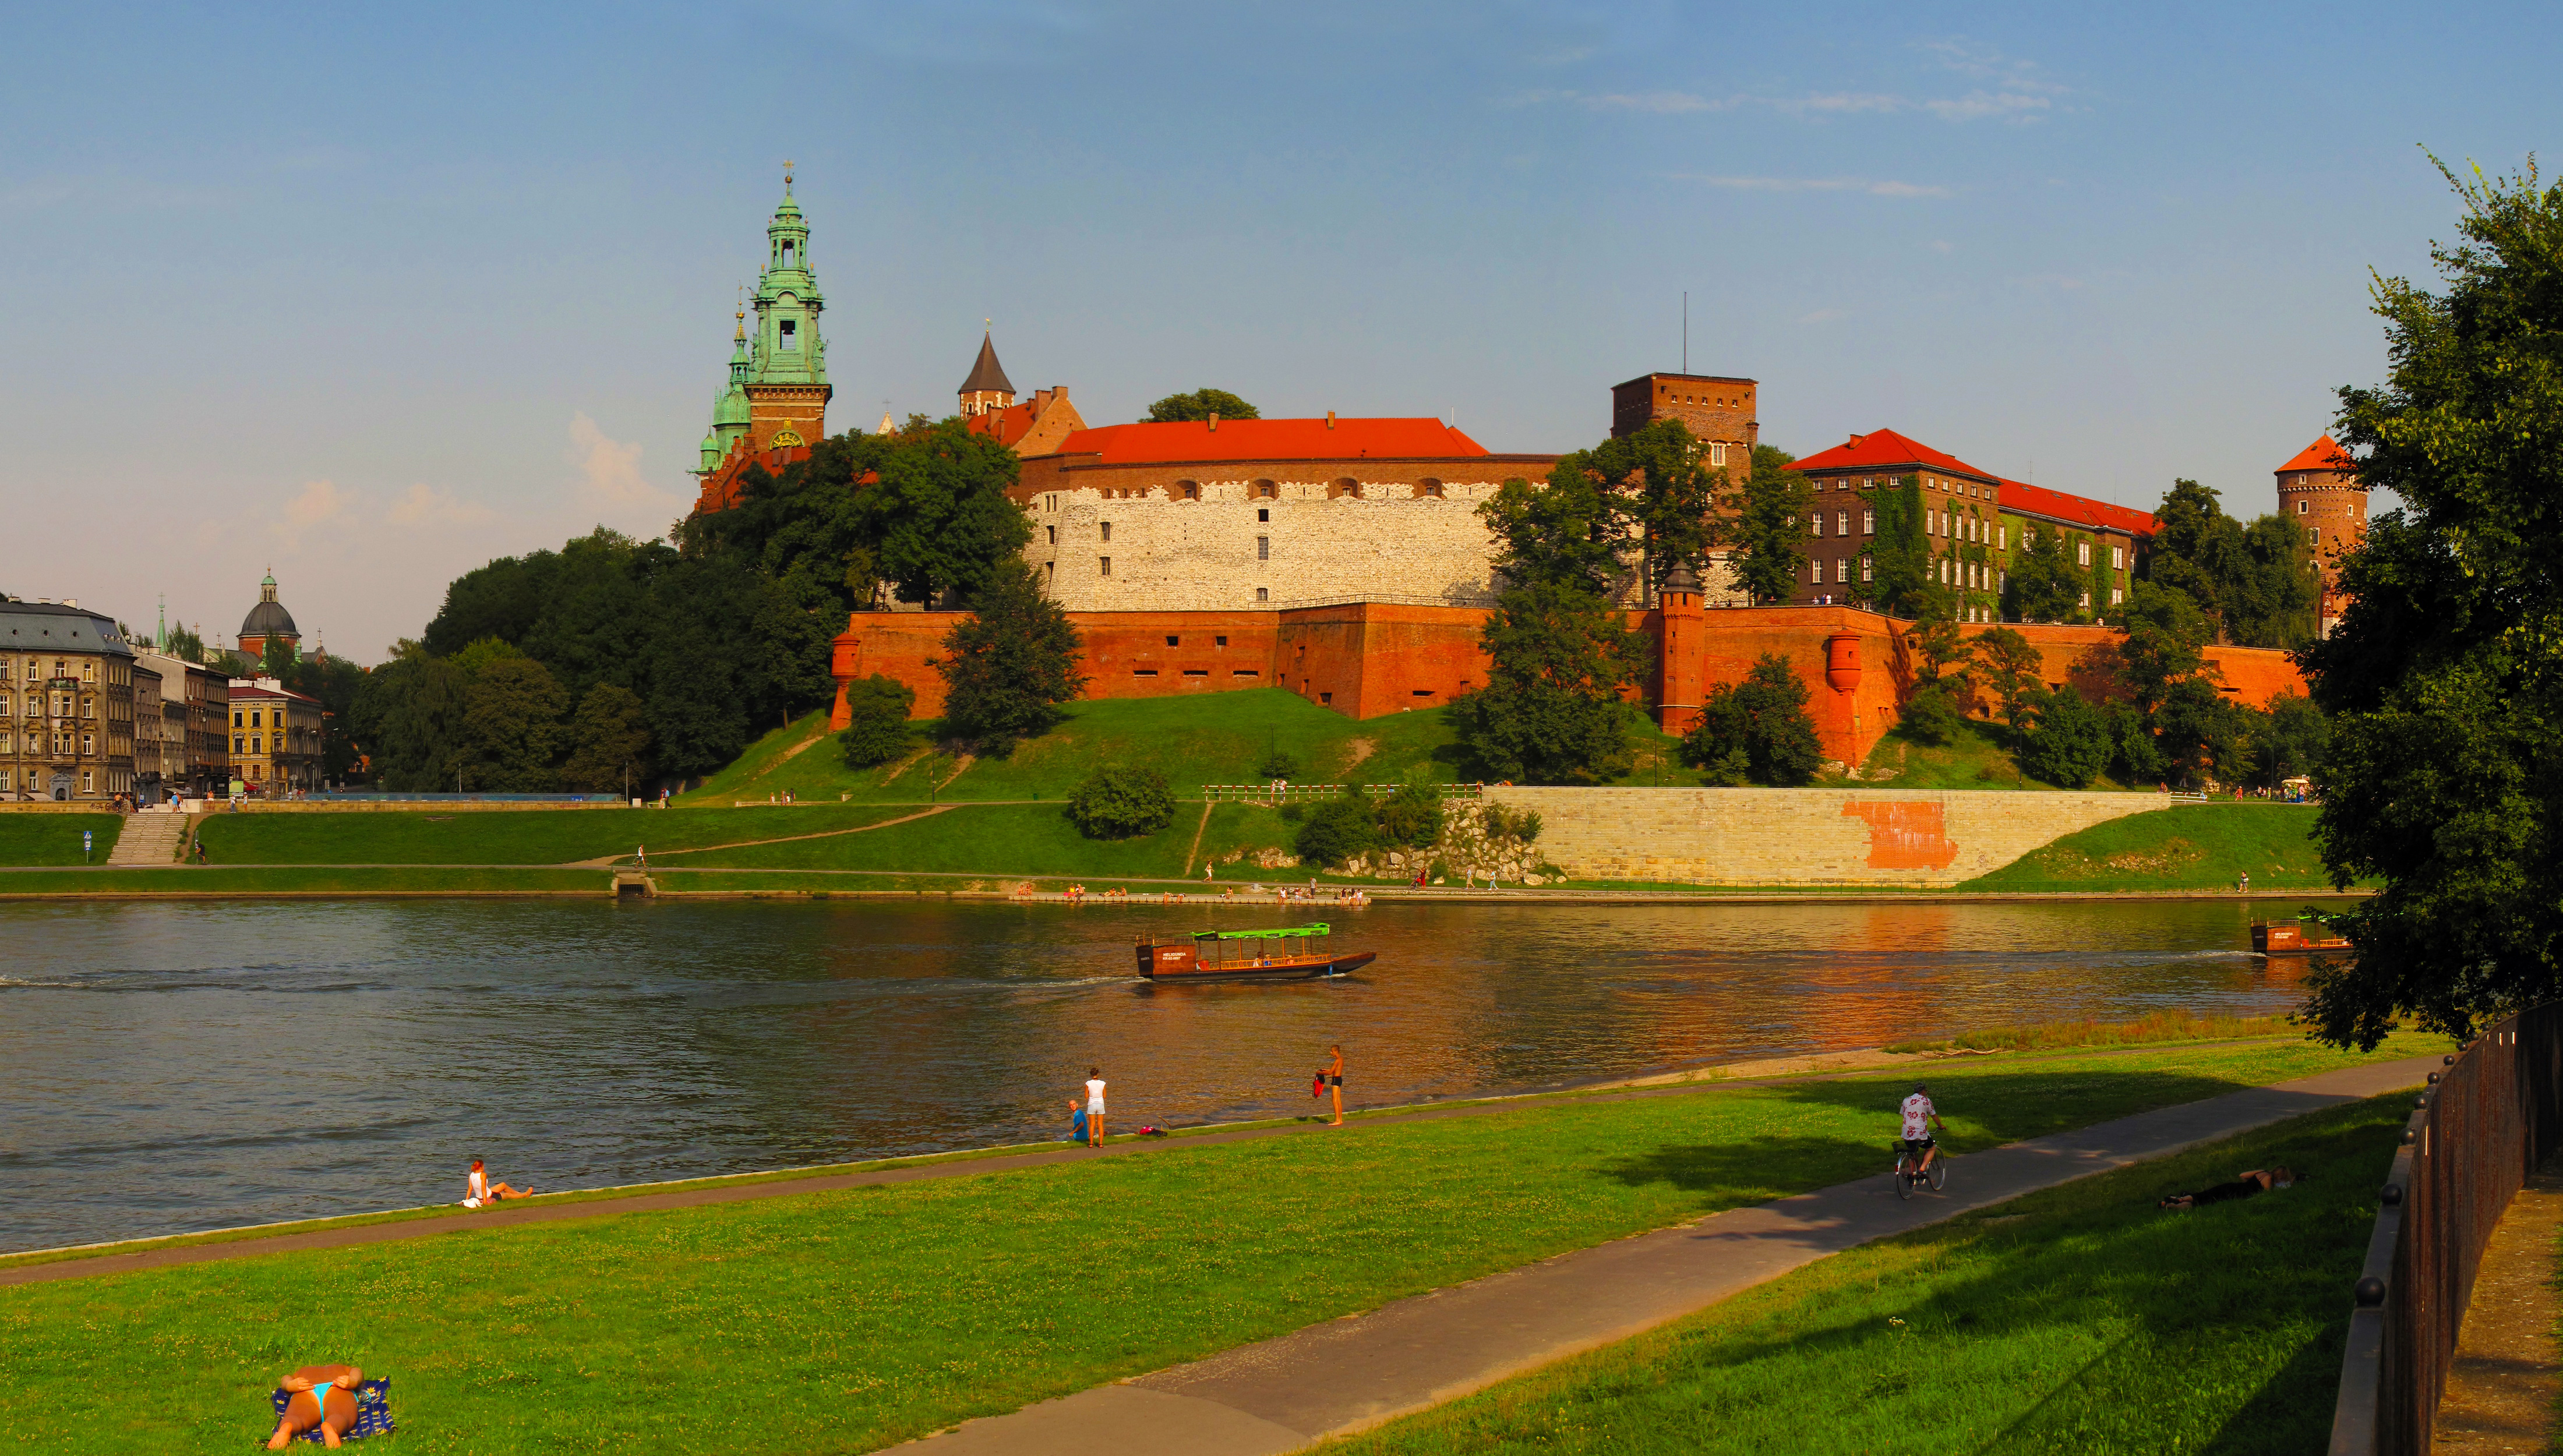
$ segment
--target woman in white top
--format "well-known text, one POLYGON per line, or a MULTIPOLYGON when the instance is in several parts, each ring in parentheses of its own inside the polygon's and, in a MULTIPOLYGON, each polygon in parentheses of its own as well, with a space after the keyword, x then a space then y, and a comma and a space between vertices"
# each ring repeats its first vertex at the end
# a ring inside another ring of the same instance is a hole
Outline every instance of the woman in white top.
POLYGON ((462 1206, 478 1208, 501 1199, 523 1198, 532 1195, 532 1188, 516 1189, 502 1183, 493 1186, 488 1180, 483 1160, 473 1159, 467 1178, 467 1196, 462 1206))
POLYGON ((1100 1148, 1104 1140, 1105 1094, 1106 1083, 1100 1077, 1099 1067, 1089 1067, 1089 1079, 1085 1082, 1088 1144, 1089 1148, 1100 1148))

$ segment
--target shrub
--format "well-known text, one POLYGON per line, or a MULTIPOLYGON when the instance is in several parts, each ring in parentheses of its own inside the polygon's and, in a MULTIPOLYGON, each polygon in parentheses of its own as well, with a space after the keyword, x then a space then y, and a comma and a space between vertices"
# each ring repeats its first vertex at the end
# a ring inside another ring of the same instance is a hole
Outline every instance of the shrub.
POLYGON ((1904 705, 1897 729, 1904 737, 1914 742, 1929 745, 1946 744, 1964 733, 1966 720, 1949 690, 1936 683, 1918 687, 1904 705))
POLYGON ((1683 761, 1709 769, 1712 782, 1736 783, 1738 770, 1753 783, 1793 788, 1810 782, 1822 762, 1821 744, 1805 707, 1810 692, 1783 656, 1767 652, 1759 657, 1743 682, 1718 685, 1708 696, 1699 723, 1681 740, 1683 761))
POLYGON ((848 684, 846 696, 852 721, 837 737, 846 765, 857 769, 883 764, 906 752, 912 741, 906 722, 915 697, 913 690, 887 675, 877 674, 848 684))
POLYGON ((1536 840, 1543 825, 1537 811, 1511 811, 1496 803, 1485 803, 1481 813, 1481 824, 1484 835, 1490 839, 1512 838, 1526 844, 1536 840))
POLYGON ((947 682, 945 725, 950 732, 975 742, 985 756, 1005 758, 1020 740, 1041 734, 1062 718, 1057 704, 1077 698, 1086 679, 1076 670, 1081 639, 1063 610, 1051 601, 1018 557, 999 564, 975 603, 973 615, 958 623, 944 638, 937 670, 947 682))
POLYGON ((1293 835, 1293 851, 1304 861, 1332 869, 1369 851, 1377 841, 1377 819, 1368 801, 1357 793, 1346 797, 1324 801, 1312 808, 1293 835))
POLYGON ((2114 746, 2113 724, 2103 708, 2086 702, 2070 685, 2060 685, 2035 700, 2035 723, 2023 732, 2017 759, 2023 773, 2062 789, 2076 790, 2087 787, 2109 762, 2114 746))
POLYGON ((1438 785, 1418 781, 1401 786, 1379 810, 1376 818, 1380 838, 1390 844, 1409 847, 1425 847, 1440 839, 1444 823, 1444 810, 1438 785))
POLYGON ((1165 827, 1175 816, 1175 800, 1163 775, 1149 768, 1109 764, 1092 772, 1078 786, 1069 800, 1067 813, 1083 834, 1093 839, 1124 839, 1151 834, 1165 827))
POLYGON ((1267 783, 1278 780, 1290 780, 1296 777, 1299 770, 1295 759, 1287 753, 1275 749, 1258 766, 1257 773, 1259 778, 1267 783))

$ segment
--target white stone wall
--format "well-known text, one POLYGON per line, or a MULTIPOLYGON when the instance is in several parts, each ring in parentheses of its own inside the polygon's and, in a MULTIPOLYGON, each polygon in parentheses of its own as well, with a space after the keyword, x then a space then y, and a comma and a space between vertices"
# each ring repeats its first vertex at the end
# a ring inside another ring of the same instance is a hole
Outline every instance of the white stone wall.
POLYGON ((1330 480, 1272 479, 1273 497, 1256 497, 1256 478, 1199 478, 1200 499, 1182 499, 1165 486, 1122 498, 1091 489, 1044 491, 1027 503, 1034 539, 1025 552, 1057 601, 1070 612, 1243 610, 1347 599, 1477 607, 1491 603, 1490 538, 1476 509, 1500 487, 1500 479, 1443 481, 1441 496, 1418 495, 1412 482, 1361 482, 1361 493, 1329 499, 1330 480))

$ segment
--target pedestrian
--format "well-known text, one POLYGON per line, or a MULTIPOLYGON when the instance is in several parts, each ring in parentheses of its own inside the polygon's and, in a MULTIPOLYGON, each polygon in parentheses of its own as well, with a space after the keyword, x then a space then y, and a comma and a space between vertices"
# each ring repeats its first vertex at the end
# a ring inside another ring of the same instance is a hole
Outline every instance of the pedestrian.
POLYGON ((1344 1061, 1340 1044, 1330 1045, 1331 1060, 1324 1073, 1331 1093, 1333 1118, 1328 1126, 1337 1127, 1344 1125, 1343 1110, 1342 1076, 1344 1061))
POLYGON ((2240 872, 2238 879, 2238 892, 2248 894, 2250 887, 2250 878, 2247 870, 2240 872))
POLYGON ((1100 1077, 1099 1067, 1089 1067, 1089 1075, 1085 1085, 1087 1097, 1085 1111, 1086 1115, 1087 1143, 1090 1148, 1101 1148, 1104 1138, 1106 1082, 1100 1077))
POLYGON ((636 854, 639 870, 647 871, 646 844, 637 845, 636 854))

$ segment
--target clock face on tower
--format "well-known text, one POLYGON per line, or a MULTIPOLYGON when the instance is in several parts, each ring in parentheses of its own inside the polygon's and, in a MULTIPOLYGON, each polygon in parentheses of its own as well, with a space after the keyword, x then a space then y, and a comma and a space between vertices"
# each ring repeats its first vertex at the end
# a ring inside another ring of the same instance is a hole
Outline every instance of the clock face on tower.
POLYGON ((778 448, 801 447, 807 443, 795 431, 787 427, 779 432, 772 438, 771 445, 778 448))

